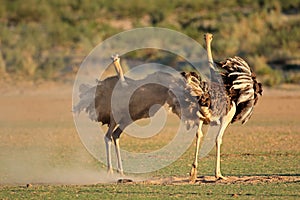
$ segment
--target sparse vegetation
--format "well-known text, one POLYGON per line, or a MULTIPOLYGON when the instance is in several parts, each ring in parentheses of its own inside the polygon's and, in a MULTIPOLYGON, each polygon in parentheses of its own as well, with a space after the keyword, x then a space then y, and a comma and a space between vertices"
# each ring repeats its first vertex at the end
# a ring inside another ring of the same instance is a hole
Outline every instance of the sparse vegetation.
POLYGON ((267 85, 272 86, 284 82, 299 83, 299 71, 300 55, 299 51, 300 37, 300 0, 254 1, 245 0, 239 1, 213 1, 188 0, 170 1, 152 0, 148 1, 130 0, 125 3, 121 0, 97 0, 91 1, 55 0, 49 1, 29 0, 25 3, 20 0, 3 0, 0 9, 0 76, 4 74, 11 76, 17 75, 31 79, 39 78, 50 79, 60 76, 63 69, 70 69, 78 66, 82 60, 95 46, 106 38, 121 31, 136 27, 153 26, 171 28, 182 32, 202 43, 204 32, 213 32, 217 37, 213 46, 216 58, 220 60, 233 55, 239 55, 245 58, 257 71, 257 75, 262 75, 262 79, 267 85), (294 65, 293 70, 285 70, 285 65, 294 65))
MULTIPOLYGON (((224 136, 222 151, 222 170, 225 176, 248 177, 238 182, 203 182, 192 184, 176 182, 179 178, 188 179, 194 153, 195 143, 175 162, 168 166, 152 173, 134 175, 133 181, 141 180, 144 176, 147 180, 157 179, 174 180, 173 184, 163 182, 118 184, 110 178, 114 183, 101 183, 108 181, 105 177, 106 173, 106 168, 105 164, 96 160, 88 153, 76 132, 70 111, 72 85, 44 83, 38 86, 21 84, 7 88, 1 87, 0 103, 4 114, 0 115, 0 199, 164 199, 168 198, 181 199, 231 199, 234 195, 242 199, 300 199, 299 173, 300 145, 299 141, 300 137, 299 111, 300 107, 300 87, 291 85, 281 90, 270 89, 265 92, 263 98, 259 101, 252 119, 244 125, 234 124, 229 127, 224 136), (69 185, 50 185, 59 183, 69 185), (102 184, 92 185, 98 181, 102 184), (90 184, 88 185, 73 185, 75 184, 90 184)), ((133 137, 128 134, 122 134, 121 146, 123 150, 134 152, 148 152, 159 149, 171 142, 179 127, 179 119, 174 115, 168 115, 168 121, 160 133, 156 133, 153 137, 145 139, 133 137)), ((215 153, 213 149, 210 154, 199 161, 198 176, 214 176, 215 153)), ((104 139, 99 131, 99 138, 104 139)), ((99 145, 99 149, 104 149, 104 146, 99 145)))

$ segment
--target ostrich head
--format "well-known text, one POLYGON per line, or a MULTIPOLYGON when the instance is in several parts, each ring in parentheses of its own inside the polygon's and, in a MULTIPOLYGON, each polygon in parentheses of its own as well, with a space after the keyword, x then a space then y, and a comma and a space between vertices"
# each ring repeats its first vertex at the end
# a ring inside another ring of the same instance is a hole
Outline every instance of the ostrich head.
POLYGON ((119 62, 120 60, 119 55, 117 54, 115 54, 111 56, 112 61, 115 63, 115 62, 119 62))
POLYGON ((205 33, 207 34, 204 34, 204 39, 206 42, 207 43, 211 43, 211 42, 213 39, 213 34, 209 33, 205 33))

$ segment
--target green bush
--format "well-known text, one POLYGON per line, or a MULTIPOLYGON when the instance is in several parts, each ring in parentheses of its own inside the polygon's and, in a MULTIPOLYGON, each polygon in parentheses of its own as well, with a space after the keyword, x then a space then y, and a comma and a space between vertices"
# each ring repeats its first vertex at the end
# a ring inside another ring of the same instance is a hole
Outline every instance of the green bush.
POLYGON ((266 59, 265 57, 255 55, 255 56, 250 58, 249 61, 250 64, 254 69, 260 80, 264 85, 272 87, 277 85, 283 82, 283 74, 281 71, 274 69, 273 69, 267 64, 266 59))
MULTIPOLYGON (((2 0, 0 8, 0 29, 1 33, 0 44, 0 72, 11 74, 25 75, 30 78, 52 78, 59 75, 59 71, 73 64, 74 51, 78 57, 84 57, 101 41, 123 30, 123 27, 161 26, 174 29, 184 33, 203 44, 203 34, 210 31, 216 35, 213 44, 213 54, 216 60, 222 60, 227 57, 238 55, 253 62, 255 69, 268 85, 274 85, 284 81, 292 82, 298 78, 283 78, 283 72, 272 69, 266 64, 278 59, 284 60, 300 57, 299 47, 300 39, 300 0, 254 1, 247 0, 219 1, 185 0, 172 1, 162 0, 151 0, 147 1, 133 0, 124 1, 120 0, 88 0, 84 1, 78 0, 53 0, 49 1, 39 0, 29 0, 25 2, 20 0, 2 0), (122 26, 124 22, 130 25, 122 26)), ((168 56, 161 58, 159 54, 151 53, 149 59, 168 60, 168 56)))
POLYGON ((300 84, 300 72, 295 71, 292 71, 285 73, 285 82, 288 83, 296 84, 300 84))

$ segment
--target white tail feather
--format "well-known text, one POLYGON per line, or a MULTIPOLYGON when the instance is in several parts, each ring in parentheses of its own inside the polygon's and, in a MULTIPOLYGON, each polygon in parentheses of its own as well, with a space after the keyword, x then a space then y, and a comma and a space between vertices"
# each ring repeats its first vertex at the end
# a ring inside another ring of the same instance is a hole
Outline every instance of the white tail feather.
POLYGON ((253 88, 251 88, 246 91, 248 92, 243 92, 238 99, 237 104, 237 105, 244 102, 254 99, 254 92, 253 88))
POLYGON ((236 76, 245 75, 249 76, 249 74, 244 72, 233 72, 229 74, 228 77, 238 75, 236 76))
POLYGON ((242 117, 241 119, 242 123, 243 124, 247 122, 250 118, 252 114, 253 110, 254 107, 252 106, 253 107, 249 107, 247 111, 242 117))
POLYGON ((235 90, 239 89, 243 89, 251 87, 251 83, 246 83, 242 84, 236 84, 231 87, 231 89, 235 89, 235 90))

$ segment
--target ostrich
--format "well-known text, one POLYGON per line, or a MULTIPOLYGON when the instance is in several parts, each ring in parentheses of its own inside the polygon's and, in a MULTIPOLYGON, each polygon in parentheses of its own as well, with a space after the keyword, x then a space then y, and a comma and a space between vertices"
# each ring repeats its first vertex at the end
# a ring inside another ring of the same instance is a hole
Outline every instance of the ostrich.
MULTIPOLYGON (((89 114, 90 119, 108 125, 108 130, 104 137, 106 146, 108 172, 112 173, 113 170, 111 162, 111 145, 114 141, 118 164, 117 169, 120 174, 124 174, 121 159, 119 141, 120 135, 127 126, 134 121, 144 118, 150 117, 149 112, 150 108, 156 104, 162 106, 167 103, 173 112, 180 117, 186 116, 184 120, 187 126, 198 126, 196 137, 196 145, 194 161, 192 165, 190 180, 191 183, 195 182, 197 177, 198 156, 203 124, 216 124, 220 125, 216 140, 216 164, 215 175, 217 179, 225 179, 220 170, 220 151, 223 133, 229 124, 239 120, 245 123, 251 117, 254 105, 258 102, 258 94, 262 94, 262 85, 256 81, 256 76, 251 70, 248 64, 240 57, 229 58, 222 62, 218 63, 214 63, 212 56, 211 49, 212 34, 206 34, 205 37, 208 58, 212 79, 210 82, 202 80, 196 72, 181 73, 184 79, 178 78, 166 73, 158 72, 149 75, 145 78, 140 80, 135 80, 124 77, 118 56, 112 57, 118 76, 114 76, 98 82, 96 86, 82 84, 79 89, 80 93, 80 102, 74 107, 73 111, 79 113, 84 110, 89 114), (120 97, 128 95, 125 93, 137 85, 142 85, 132 94, 129 109, 130 116, 124 114, 128 106, 121 103, 118 109, 119 120, 117 120, 112 116, 111 101, 113 91, 119 80, 121 83, 121 91, 117 91, 120 97), (146 83, 149 81, 167 83, 168 87, 153 83, 146 83), (216 76, 216 72, 220 75, 221 79, 216 76)), ((157 112, 158 108, 153 113, 157 112)))
POLYGON ((198 116, 200 119, 198 130, 196 134, 196 147, 194 160, 190 174, 190 182, 193 183, 196 181, 197 175, 198 157, 200 141, 203 135, 202 132, 202 124, 218 124, 219 128, 216 140, 216 162, 215 175, 216 179, 227 179, 221 174, 220 163, 220 155, 222 139, 225 130, 229 124, 240 120, 242 124, 246 123, 251 116, 255 105, 258 99, 258 94, 262 95, 262 85, 256 81, 256 76, 252 71, 247 63, 241 58, 237 56, 229 58, 222 62, 216 63, 213 61, 211 49, 211 42, 213 38, 213 34, 207 33, 204 37, 206 43, 208 62, 211 74, 212 82, 203 81, 196 73, 183 73, 183 75, 192 89, 198 91, 196 95, 199 105, 199 112, 197 112, 198 116), (196 88, 194 85, 201 86, 196 88))
POLYGON ((178 76, 163 72, 156 72, 147 76, 143 79, 138 80, 134 80, 124 76, 118 55, 112 57, 113 63, 118 76, 108 77, 102 81, 98 81, 97 85, 93 86, 85 84, 80 85, 79 89, 80 95, 80 100, 77 105, 73 108, 73 113, 80 113, 82 110, 87 112, 91 120, 99 122, 103 125, 108 124, 108 129, 104 137, 106 149, 107 169, 109 173, 113 173, 111 154, 111 144, 114 143, 117 160, 117 171, 123 176, 123 170, 120 151, 120 145, 119 138, 125 128, 133 122, 143 118, 149 118, 157 112, 161 106, 165 104, 169 105, 172 111, 184 120, 188 128, 198 125, 197 115, 198 105, 187 86, 184 79, 181 75, 178 76), (114 97, 120 101, 113 105, 116 108, 112 108, 112 98, 114 97), (122 100, 130 97, 129 105, 122 100), (120 80, 121 85, 118 85, 120 80), (129 108, 129 113, 126 112, 129 108))

